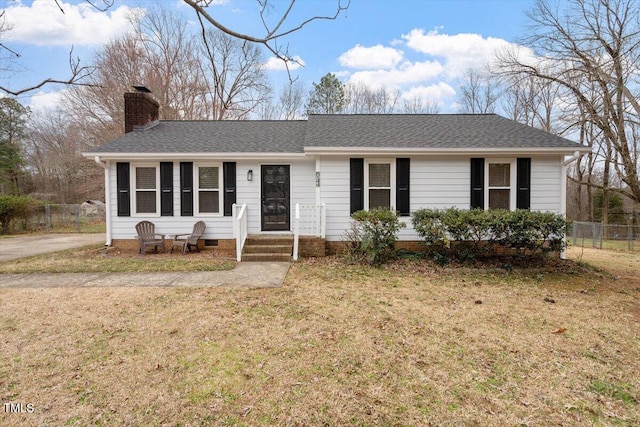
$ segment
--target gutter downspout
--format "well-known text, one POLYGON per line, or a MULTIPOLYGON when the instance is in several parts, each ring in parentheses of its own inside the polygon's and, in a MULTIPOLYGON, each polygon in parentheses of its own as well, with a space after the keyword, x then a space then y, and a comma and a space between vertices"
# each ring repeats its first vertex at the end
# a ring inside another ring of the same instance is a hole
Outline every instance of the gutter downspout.
POLYGON ((106 239, 105 246, 110 247, 112 242, 111 223, 111 213, 110 190, 110 185, 109 172, 110 166, 108 162, 103 162, 98 155, 94 159, 97 164, 101 166, 104 170, 105 178, 105 211, 106 233, 106 239))
MULTIPOLYGON (((563 161, 562 165, 561 180, 561 191, 560 212, 566 220, 567 187, 567 170, 569 165, 575 161, 580 157, 580 151, 575 151, 572 157, 568 159, 563 161)), ((560 259, 565 260, 566 258, 566 246, 567 240, 566 235, 563 237, 565 250, 564 248, 560 254, 560 259)))

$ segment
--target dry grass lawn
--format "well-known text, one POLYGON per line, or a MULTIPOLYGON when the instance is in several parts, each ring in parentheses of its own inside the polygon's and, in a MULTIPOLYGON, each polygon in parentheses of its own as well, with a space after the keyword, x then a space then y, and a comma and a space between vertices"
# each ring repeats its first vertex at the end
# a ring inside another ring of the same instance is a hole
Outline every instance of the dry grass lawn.
POLYGON ((112 248, 106 252, 103 245, 94 245, 9 261, 0 262, 0 272, 5 273, 70 273, 93 272, 153 272, 176 271, 207 271, 230 270, 235 266, 235 260, 216 257, 213 250, 205 249, 200 252, 187 253, 183 255, 178 251, 154 254, 150 251, 145 255, 140 255, 138 251, 112 248))
POLYGON ((52 289, 0 289, 0 401, 34 405, 34 413, 0 413, 1 425, 149 425, 278 426, 531 425, 640 425, 640 255, 577 249, 569 254, 581 263, 567 262, 550 269, 514 272, 440 269, 422 262, 398 263, 384 269, 345 265, 335 258, 294 263, 282 288, 266 290, 134 288, 52 289))

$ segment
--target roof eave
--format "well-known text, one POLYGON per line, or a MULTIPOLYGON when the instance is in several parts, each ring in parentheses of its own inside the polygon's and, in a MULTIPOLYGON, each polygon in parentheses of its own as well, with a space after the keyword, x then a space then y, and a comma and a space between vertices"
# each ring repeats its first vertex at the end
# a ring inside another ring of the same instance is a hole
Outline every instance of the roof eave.
POLYGON ((305 146, 304 150, 306 154, 313 155, 379 155, 402 154, 427 155, 461 155, 470 154, 474 155, 485 154, 513 155, 526 154, 560 154, 571 155, 576 151, 585 153, 592 150, 588 147, 547 147, 497 148, 494 147, 490 148, 429 148, 425 147, 419 148, 411 148, 383 147, 379 148, 369 147, 323 147, 305 146))
POLYGON ((106 152, 83 152, 82 156, 88 158, 93 158, 98 157, 102 160, 125 160, 129 161, 134 160, 171 159, 171 160, 200 159, 208 159, 215 158, 216 160, 253 159, 299 159, 307 156, 303 153, 279 152, 221 152, 175 153, 171 152, 143 153, 128 153, 106 152))

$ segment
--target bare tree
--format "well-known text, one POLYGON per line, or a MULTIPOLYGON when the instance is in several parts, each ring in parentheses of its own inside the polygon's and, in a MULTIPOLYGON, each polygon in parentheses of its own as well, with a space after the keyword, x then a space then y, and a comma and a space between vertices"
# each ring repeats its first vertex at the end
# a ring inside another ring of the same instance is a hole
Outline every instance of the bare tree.
POLYGON ((131 85, 144 84, 151 89, 160 106, 160 118, 165 120, 243 118, 253 110, 263 99, 268 88, 265 74, 262 68, 262 58, 257 47, 211 30, 207 44, 193 32, 187 20, 177 13, 159 7, 150 10, 138 21, 133 21, 135 31, 128 36, 112 41, 97 53, 94 61, 97 71, 91 79, 92 87, 73 87, 65 94, 64 106, 73 113, 74 121, 89 132, 88 139, 95 145, 103 143, 120 135, 124 126, 123 93, 131 89, 131 85))
POLYGON ((201 71, 206 80, 208 116, 214 120, 233 119, 244 119, 262 103, 266 102, 270 93, 270 89, 264 68, 262 55, 257 45, 244 41, 239 40, 219 31, 211 29, 204 35, 202 52, 205 59, 201 71))
POLYGON ((407 114, 438 114, 440 111, 440 107, 436 102, 426 101, 423 99, 415 96, 408 99, 404 99, 403 102, 401 112, 407 114))
POLYGON ((343 112, 354 114, 386 114, 394 112, 400 96, 399 90, 393 90, 383 86, 376 89, 372 88, 360 83, 348 83, 344 85, 345 97, 345 107, 343 112))
POLYGON ((191 30, 189 22, 176 12, 168 10, 160 5, 149 10, 143 18, 131 20, 136 28, 135 34, 138 44, 143 51, 140 63, 142 82, 152 90, 161 107, 162 118, 170 120, 185 119, 198 119, 210 116, 210 108, 203 98, 208 86, 205 76, 202 72, 197 72, 201 65, 203 58, 198 52, 203 44, 191 30))
POLYGON ((480 114, 494 113, 500 94, 499 89, 499 85, 493 77, 475 70, 470 69, 464 74, 463 82, 460 87, 459 102, 461 112, 465 113, 480 114))
POLYGON ((122 134, 124 127, 124 109, 122 94, 134 84, 138 84, 145 81, 145 51, 139 40, 133 36, 129 36, 112 41, 97 53, 94 62, 97 67, 97 72, 91 78, 93 85, 86 87, 72 87, 64 93, 62 103, 65 109, 70 112, 73 121, 88 132, 94 145, 99 145, 122 134))
POLYGON ((67 113, 61 110, 52 110, 40 115, 30 123, 29 137, 26 141, 25 153, 37 194, 43 198, 61 203, 74 203, 84 199, 98 197, 101 192, 101 171, 95 167, 94 163, 82 158, 81 152, 87 148, 86 136, 79 126, 69 121, 67 113))
MULTIPOLYGON (((604 157, 604 178, 608 179, 608 172, 615 172, 623 184, 616 190, 640 203, 640 183, 638 179, 638 140, 629 137, 637 127, 640 107, 636 97, 640 72, 640 8, 635 0, 569 0, 559 6, 545 0, 538 0, 528 15, 533 33, 524 42, 540 56, 538 60, 524 60, 514 51, 503 52, 500 56, 502 74, 517 76, 529 75, 557 85, 562 89, 564 97, 572 97, 583 113, 584 119, 598 128, 602 133, 601 150, 596 152, 604 157)), ((606 179, 600 186, 607 188, 606 179)))
POLYGON ((279 95, 278 114, 278 119, 291 120, 300 119, 304 117, 305 113, 304 106, 305 108, 305 91, 303 83, 299 81, 294 82, 290 82, 282 87, 279 95))

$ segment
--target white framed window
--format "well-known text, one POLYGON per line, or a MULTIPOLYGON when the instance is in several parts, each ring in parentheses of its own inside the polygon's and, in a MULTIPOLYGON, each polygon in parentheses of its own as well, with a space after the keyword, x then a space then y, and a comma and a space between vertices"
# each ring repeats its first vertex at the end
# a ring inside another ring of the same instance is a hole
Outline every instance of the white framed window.
POLYGON ((485 187, 485 210, 498 209, 516 210, 516 193, 515 189, 516 181, 516 168, 515 159, 487 159, 485 167, 485 181, 487 184, 485 187))
POLYGON ((133 216, 159 216, 159 210, 160 200, 159 183, 160 179, 159 174, 159 163, 148 163, 146 164, 132 164, 133 173, 131 175, 131 184, 133 200, 133 216))
POLYGON ((223 213, 223 193, 222 189, 223 175, 222 163, 204 163, 200 164, 194 164, 194 170, 195 204, 195 215, 202 216, 221 216, 223 213))
POLYGON ((383 207, 394 209, 395 201, 395 161, 390 159, 365 159, 364 180, 365 185, 364 206, 366 210, 383 207))

